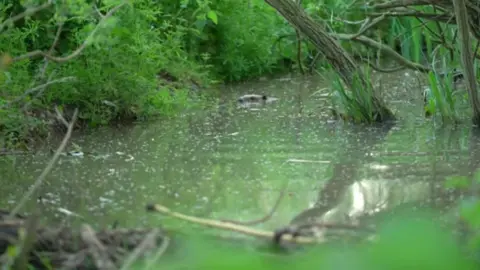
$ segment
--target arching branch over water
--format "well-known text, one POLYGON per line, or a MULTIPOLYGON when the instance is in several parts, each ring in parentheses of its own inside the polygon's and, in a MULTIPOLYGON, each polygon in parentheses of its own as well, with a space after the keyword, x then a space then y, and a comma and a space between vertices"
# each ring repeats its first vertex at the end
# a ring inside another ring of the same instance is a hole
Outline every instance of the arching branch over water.
MULTIPOLYGON (((367 114, 378 114, 380 118, 374 117, 375 121, 388 119, 392 115, 382 102, 378 94, 353 61, 351 56, 342 48, 336 40, 354 41, 360 43, 370 50, 380 52, 388 56, 402 67, 417 70, 423 72, 430 72, 435 64, 434 62, 426 64, 417 63, 402 56, 398 51, 384 44, 383 37, 373 33, 382 29, 382 22, 390 18, 401 17, 415 18, 419 23, 418 27, 422 27, 421 37, 417 38, 414 48, 417 57, 420 49, 423 54, 425 48, 435 43, 436 48, 441 47, 448 49, 452 62, 456 56, 460 56, 465 77, 466 77, 470 101, 474 116, 472 121, 476 124, 480 124, 480 105, 476 92, 476 85, 475 74, 473 69, 474 59, 480 57, 477 49, 473 52, 469 52, 472 43, 467 36, 471 33, 480 45, 480 24, 477 19, 480 15, 480 3, 469 1, 453 1, 397 0, 374 4, 364 3, 349 6, 349 12, 364 14, 365 19, 353 22, 332 15, 333 20, 349 24, 360 25, 359 30, 349 33, 339 33, 326 31, 328 25, 313 20, 302 8, 287 0, 264 0, 270 5, 276 9, 287 21, 300 31, 314 44, 352 92, 353 96, 350 101, 357 103, 356 106, 362 110, 362 119, 371 119, 367 114), (453 37, 447 38, 448 28, 441 25, 458 25, 454 32, 453 37), (422 44, 427 35, 430 36, 429 45, 422 44), (463 12, 459 13, 459 7, 463 7, 463 12), (367 113, 369 106, 374 108, 367 113), (413 10, 414 6, 422 9, 413 10), (437 26, 432 28, 431 22, 437 26), (460 47, 455 46, 460 43, 460 47)), ((374 65, 368 61, 369 65, 382 72, 397 69, 385 68, 374 65)), ((391 36, 395 41, 399 36, 391 36)), ((415 61, 419 61, 418 56, 415 61)))
POLYGON ((380 122, 393 119, 393 114, 380 99, 376 91, 372 91, 370 99, 366 101, 361 97, 367 89, 373 89, 371 83, 366 78, 350 56, 338 43, 338 42, 327 33, 322 25, 316 22, 298 5, 295 2, 287 0, 264 0, 274 8, 291 24, 298 30, 304 34, 318 49, 325 56, 327 60, 338 74, 346 85, 352 90, 354 98, 364 111, 371 113, 373 115, 364 115, 365 119, 369 119, 380 122), (367 110, 371 106, 374 110, 367 110))

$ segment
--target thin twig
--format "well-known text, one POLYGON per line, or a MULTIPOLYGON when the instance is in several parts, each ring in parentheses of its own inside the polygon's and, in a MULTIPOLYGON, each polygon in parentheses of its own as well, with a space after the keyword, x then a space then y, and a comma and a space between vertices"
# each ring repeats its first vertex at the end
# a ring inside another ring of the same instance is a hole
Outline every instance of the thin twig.
MULTIPOLYGON (((27 111, 32 102, 36 99, 41 96, 46 89, 46 87, 42 87, 44 88, 38 90, 34 96, 26 102, 22 108, 23 111, 27 111)), ((56 74, 55 70, 51 72, 47 80, 47 82, 50 82, 56 74)), ((45 75, 40 73, 42 73, 42 71, 40 71, 39 77, 35 78, 32 82, 32 86, 34 85, 36 81, 40 78, 40 75, 43 76, 45 75)), ((45 59, 45 63, 44 67, 46 68, 48 65, 49 61, 45 59)))
POLYGON ((5 149, 0 149, 0 156, 5 156, 9 155, 7 156, 14 155, 25 155, 29 153, 28 151, 9 150, 5 149))
POLYGON ((19 246, 20 250, 20 254, 16 257, 13 265, 13 269, 28 269, 29 255, 33 247, 37 237, 36 232, 37 230, 39 215, 37 211, 28 218, 25 230, 25 234, 19 246))
POLYGON ((57 120, 58 120, 67 128, 69 127, 69 123, 66 120, 62 115, 58 108, 58 107, 53 108, 55 109, 56 115, 57 120))
POLYGON ((53 42, 48 52, 50 54, 51 54, 57 45, 60 39, 61 31, 62 33, 64 23, 62 22, 60 22, 58 26, 56 34, 53 42))
POLYGON ((432 1, 426 0, 392 0, 394 1, 389 1, 383 2, 373 5, 372 6, 367 8, 376 9, 387 9, 401 7, 407 7, 425 5, 432 4, 432 1))
POLYGON ((254 225, 259 224, 265 222, 271 218, 278 208, 280 204, 280 203, 284 197, 288 186, 288 182, 286 182, 284 186, 282 188, 280 194, 277 199, 274 205, 269 212, 264 216, 258 219, 250 221, 245 221, 247 222, 228 220, 223 220, 221 221, 242 225, 254 225))
POLYGON ((418 63, 413 62, 405 58, 396 52, 390 47, 380 43, 367 37, 362 35, 360 36, 354 37, 354 35, 346 34, 332 34, 332 36, 341 40, 352 40, 361 43, 366 46, 380 50, 394 59, 399 63, 406 67, 411 69, 418 70, 425 73, 430 71, 430 68, 427 67, 418 63))
POLYGON ((132 252, 127 258, 124 263, 120 270, 126 270, 130 268, 131 266, 140 256, 146 250, 155 246, 156 246, 156 240, 161 230, 157 229, 153 229, 150 233, 148 233, 142 241, 132 252))
POLYGON ((69 55, 62 57, 57 57, 50 55, 50 54, 40 50, 33 51, 20 56, 14 58, 13 61, 19 61, 25 59, 39 56, 43 56, 54 62, 62 63, 70 60, 80 55, 85 48, 86 48, 93 36, 97 33, 100 28, 99 26, 107 19, 110 17, 118 10, 126 4, 126 1, 110 10, 106 15, 102 17, 100 21, 89 35, 79 47, 73 52, 69 55))
POLYGON ((77 118, 78 113, 78 109, 75 109, 72 119, 68 127, 67 132, 64 137, 60 145, 56 151, 54 155, 39 177, 38 177, 33 185, 24 196, 17 205, 10 213, 9 217, 11 218, 15 216, 33 194, 42 184, 45 178, 49 173, 65 148, 71 136, 73 128, 77 118))
POLYGON ((94 8, 97 13, 100 17, 100 18, 104 18, 105 16, 105 14, 104 16, 95 4, 94 7, 94 8))
POLYGON ((16 98, 8 103, 3 105, 4 106, 0 106, 0 109, 5 108, 25 98, 26 96, 35 92, 43 89, 50 85, 58 83, 63 83, 76 80, 76 77, 70 76, 69 77, 65 77, 58 79, 46 82, 46 83, 36 86, 26 91, 20 96, 16 98))
MULTIPOLYGON (((379 72, 386 73, 392 73, 397 72, 401 70, 406 68, 405 66, 401 66, 392 68, 383 68, 376 65, 370 61, 366 60, 368 61, 364 61, 365 62, 373 69, 379 72)), ((361 60, 363 61, 363 59, 361 60)))
POLYGON ((375 16, 375 17, 384 15, 388 17, 414 17, 427 19, 433 21, 437 21, 442 22, 448 24, 455 24, 455 21, 452 20, 453 15, 450 13, 437 14, 435 13, 425 13, 417 11, 404 11, 400 12, 396 11, 389 11, 391 12, 384 13, 374 12, 366 14, 369 16, 375 16))
POLYGON ((49 7, 54 3, 52 2, 54 1, 50 0, 49 1, 37 7, 33 8, 28 8, 23 12, 16 15, 6 20, 2 23, 0 25, 0 32, 2 32, 4 28, 10 24, 14 23, 17 21, 22 19, 26 17, 34 14, 40 11, 49 7))
POLYGON ((362 35, 368 30, 372 28, 381 22, 386 18, 385 14, 382 14, 382 15, 376 18, 371 22, 367 19, 358 32, 352 36, 352 39, 354 39, 362 35))
MULTIPOLYGON (((60 36, 62 32, 64 23, 62 22, 60 22, 58 26, 56 34, 53 42, 48 52, 49 55, 52 55, 54 51, 54 50, 58 43, 60 39, 60 36)), ((33 80, 32 85, 38 80, 45 77, 45 73, 49 64, 48 58, 46 57, 44 57, 44 63, 39 73, 36 77, 34 81, 33 80)))
POLYGON ((158 250, 153 257, 150 262, 146 265, 145 269, 149 269, 147 270, 153 269, 154 264, 157 262, 160 257, 164 254, 168 247, 170 243, 170 238, 166 236, 164 236, 162 240, 161 246, 160 246, 158 250))
POLYGON ((99 269, 108 269, 112 270, 117 268, 110 259, 108 255, 108 251, 104 245, 97 238, 94 230, 88 225, 84 224, 81 229, 81 237, 84 243, 89 247, 89 251, 94 260, 95 266, 99 269))

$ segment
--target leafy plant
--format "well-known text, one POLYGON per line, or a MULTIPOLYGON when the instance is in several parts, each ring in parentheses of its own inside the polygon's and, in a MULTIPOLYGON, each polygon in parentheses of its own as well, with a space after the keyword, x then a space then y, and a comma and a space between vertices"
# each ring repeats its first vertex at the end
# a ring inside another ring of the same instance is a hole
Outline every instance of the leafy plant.
MULTIPOLYGON (((435 70, 428 73, 429 88, 425 89, 424 95, 425 105, 425 111, 427 116, 431 115, 435 115, 436 112, 439 112, 444 123, 457 121, 458 115, 455 107, 456 103, 454 81, 452 72, 441 73, 435 70)), ((442 58, 443 70, 448 70, 446 58, 442 58)))

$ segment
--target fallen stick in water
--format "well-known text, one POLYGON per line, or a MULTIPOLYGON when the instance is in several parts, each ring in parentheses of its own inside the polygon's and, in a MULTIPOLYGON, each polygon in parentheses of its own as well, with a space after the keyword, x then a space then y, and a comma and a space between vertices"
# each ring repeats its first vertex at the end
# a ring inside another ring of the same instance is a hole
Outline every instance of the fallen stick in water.
POLYGON ((332 161, 320 160, 313 160, 299 159, 295 159, 291 158, 293 159, 289 159, 285 162, 290 163, 313 163, 326 164, 330 164, 331 162, 332 161))
MULTIPOLYGON (((196 217, 187 215, 177 212, 173 211, 166 207, 161 205, 155 204, 148 204, 147 207, 147 211, 160 213, 193 223, 215 228, 236 232, 251 236, 270 239, 274 239, 275 233, 276 232, 257 229, 230 222, 221 221, 215 220, 196 217)), ((327 240, 323 237, 316 237, 298 236, 294 237, 291 235, 283 235, 282 240, 283 241, 298 243, 303 244, 308 244, 323 243, 327 240)))

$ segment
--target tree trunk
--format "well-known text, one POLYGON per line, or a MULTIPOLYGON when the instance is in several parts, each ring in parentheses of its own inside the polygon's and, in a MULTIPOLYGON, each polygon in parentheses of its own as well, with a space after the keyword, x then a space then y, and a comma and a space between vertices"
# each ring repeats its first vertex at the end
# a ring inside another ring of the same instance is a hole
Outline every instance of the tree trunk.
POLYGON ((475 73, 474 66, 474 55, 472 51, 470 39, 470 29, 468 23, 468 15, 466 6, 464 0, 454 0, 453 2, 459 34, 461 47, 461 61, 463 68, 463 72, 465 76, 467 83, 467 89, 469 94, 469 98, 473 113, 472 121, 475 126, 480 126, 480 104, 478 99, 477 90, 477 86, 475 73))
MULTIPOLYGON (((355 64, 348 54, 324 29, 323 25, 316 22, 304 12, 305 11, 292 0, 266 0, 264 1, 274 8, 292 25, 309 39, 326 58, 340 76, 344 83, 352 90, 361 94, 363 89, 372 89, 371 83, 366 80, 361 71, 355 64), (362 89, 355 89, 359 87, 362 89)), ((373 90, 371 104, 374 107, 372 119, 379 122, 394 119, 394 116, 381 100, 376 92, 373 90)))

